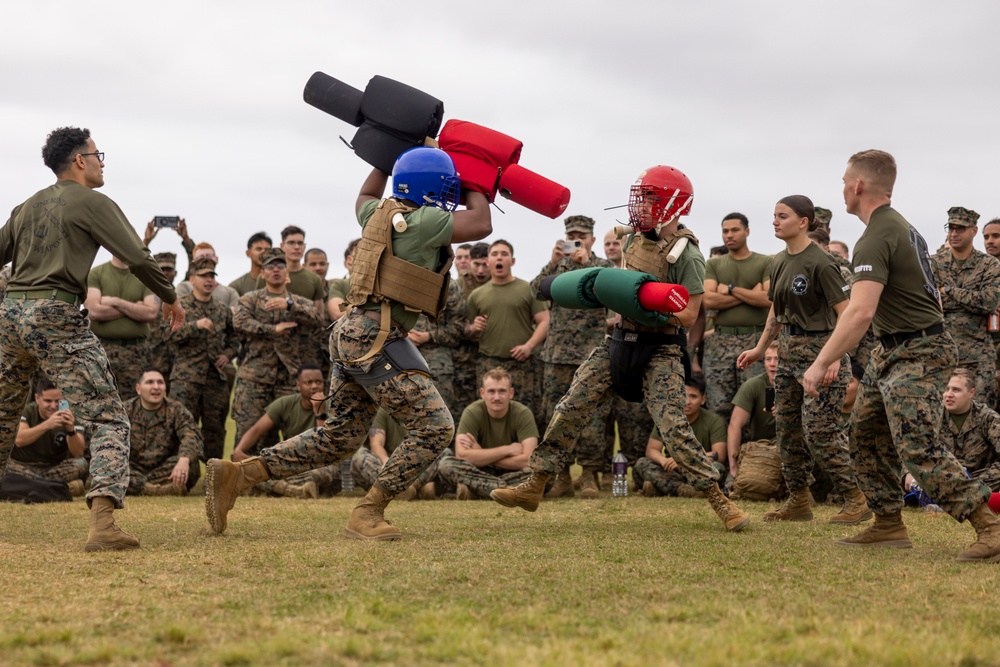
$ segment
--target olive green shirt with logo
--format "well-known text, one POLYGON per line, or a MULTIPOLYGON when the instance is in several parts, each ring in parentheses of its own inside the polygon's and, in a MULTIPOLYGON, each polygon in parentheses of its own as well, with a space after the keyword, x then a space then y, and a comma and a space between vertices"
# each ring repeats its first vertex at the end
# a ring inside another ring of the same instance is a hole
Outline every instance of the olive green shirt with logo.
POLYGON ((774 256, 771 267, 771 279, 768 296, 772 302, 777 321, 782 324, 792 324, 811 332, 833 331, 837 319, 833 306, 849 298, 849 287, 845 281, 836 262, 831 255, 811 242, 804 250, 796 254, 789 254, 785 249, 774 256))
POLYGON ((865 230, 855 246, 853 261, 855 285, 858 281, 873 281, 884 285, 872 323, 873 332, 878 337, 894 333, 918 331, 943 323, 943 315, 938 299, 931 258, 925 240, 902 216, 887 204, 873 211, 865 230))

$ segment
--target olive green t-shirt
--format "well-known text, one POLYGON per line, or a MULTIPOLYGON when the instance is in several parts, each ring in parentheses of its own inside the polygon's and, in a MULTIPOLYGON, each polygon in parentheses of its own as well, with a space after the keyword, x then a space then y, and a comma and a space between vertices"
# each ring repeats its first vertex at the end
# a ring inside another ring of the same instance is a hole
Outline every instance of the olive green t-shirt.
POLYGON ((340 278, 338 279, 332 279, 328 281, 328 299, 336 297, 346 301, 350 286, 350 278, 340 278))
POLYGON ((400 444, 405 439, 407 432, 390 414, 380 407, 373 421, 370 431, 381 430, 385 432, 385 440, 384 447, 387 453, 391 454, 400 444))
POLYGON ((135 276, 163 301, 172 304, 177 298, 173 287, 166 278, 117 204, 103 194, 71 180, 61 180, 41 190, 13 210, 7 222, 0 230, 0 266, 12 261, 13 272, 7 288, 8 292, 49 289, 66 291, 85 299, 87 291, 87 277, 99 248, 103 247, 130 267, 135 276))
MULTIPOLYGON (((93 268, 88 277, 88 287, 100 290, 102 296, 115 296, 134 303, 139 302, 151 295, 151 291, 134 276, 129 269, 120 269, 108 262, 93 268)), ((113 320, 103 322, 91 321, 91 329, 99 338, 114 340, 142 338, 149 336, 149 323, 140 322, 124 316, 113 320)))
POLYGON ((528 341, 534 332, 534 316, 547 309, 547 304, 534 298, 529 282, 516 278, 511 282, 503 284, 486 283, 473 291, 467 300, 466 319, 472 323, 478 315, 488 315, 488 322, 486 328, 479 337, 479 350, 481 354, 499 358, 511 358, 511 349, 528 341))
POLYGON ((765 439, 772 439, 776 437, 776 429, 773 413, 766 409, 766 390, 770 386, 766 373, 762 373, 742 384, 731 403, 749 412, 750 441, 765 439))
POLYGON ((462 414, 456 434, 468 433, 473 436, 483 449, 509 445, 514 442, 522 442, 529 437, 538 438, 538 430, 531 410, 520 402, 512 400, 506 415, 498 419, 492 418, 489 414, 484 400, 480 399, 467 406, 462 414))
POLYGON ((287 287, 288 291, 313 301, 324 301, 326 297, 326 286, 325 281, 312 271, 302 267, 300 270, 295 272, 289 271, 289 283, 287 287))
POLYGON ((810 243, 803 251, 793 255, 784 250, 775 255, 771 267, 771 281, 767 297, 772 301, 777 322, 784 324, 792 324, 811 332, 832 331, 836 323, 836 315, 832 305, 849 299, 849 289, 833 257, 814 243, 810 243))
MULTIPOLYGON (((52 466, 62 462, 70 457, 66 439, 67 433, 61 429, 46 431, 34 442, 24 447, 14 447, 11 451, 11 458, 23 463, 41 466, 52 466)), ((40 416, 37 403, 32 401, 27 404, 22 413, 21 422, 30 427, 35 427, 44 421, 40 416)))
POLYGON ((873 281, 884 285, 872 323, 873 332, 877 338, 888 334, 923 330, 943 322, 943 315, 938 300, 938 291, 935 283, 932 264, 926 241, 901 215, 886 204, 874 211, 865 230, 855 246, 853 259, 854 281, 873 281))
POLYGON ((281 432, 282 439, 288 439, 316 427, 316 416, 313 410, 303 408, 301 404, 301 397, 298 392, 280 397, 271 403, 265 408, 265 412, 275 424, 275 428, 281 432))
MULTIPOLYGON (((749 257, 741 260, 734 259, 730 254, 710 258, 706 263, 705 278, 715 280, 718 285, 732 285, 752 290, 758 284, 764 285, 770 278, 772 256, 752 252, 749 257)), ((731 326, 736 327, 761 326, 765 324, 769 309, 751 306, 745 303, 719 311, 715 322, 715 326, 731 326)))
MULTIPOLYGON (((702 408, 697 419, 690 425, 695 436, 706 452, 711 452, 713 444, 727 441, 727 426, 724 419, 715 412, 702 408)), ((654 425, 649 438, 662 442, 663 438, 658 428, 654 425)))
MULTIPOLYGON (((453 214, 437 207, 424 206, 404 215, 407 225, 405 232, 392 231, 392 251, 394 256, 424 268, 435 271, 441 266, 443 255, 442 248, 450 247, 454 224, 453 214)), ((419 313, 406 310, 402 304, 394 303, 392 307, 392 318, 407 330, 412 329, 419 317, 419 313)), ((358 211, 358 223, 364 228, 374 213, 380 201, 372 199, 364 203, 358 211)), ((377 310, 380 305, 370 302, 365 308, 377 310)))
POLYGON ((248 272, 230 283, 229 287, 234 288, 241 297, 250 292, 263 288, 264 284, 262 276, 255 278, 248 272))

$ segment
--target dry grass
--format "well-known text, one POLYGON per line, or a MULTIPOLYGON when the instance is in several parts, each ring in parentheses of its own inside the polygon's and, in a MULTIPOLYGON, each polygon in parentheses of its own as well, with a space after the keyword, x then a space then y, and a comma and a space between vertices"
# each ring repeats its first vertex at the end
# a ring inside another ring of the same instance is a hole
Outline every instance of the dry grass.
POLYGON ((0 562, 3 566, 0 665, 409 665, 442 664, 523 665, 776 665, 1000 665, 1000 622, 994 608, 1000 569, 990 565, 958 565, 951 558, 971 541, 972 530, 945 518, 913 513, 905 515, 916 547, 910 551, 837 549, 832 540, 855 531, 825 524, 834 509, 821 506, 813 523, 773 525, 760 522, 767 504, 749 505, 755 523, 743 534, 726 534, 704 501, 636 498, 546 502, 535 515, 485 502, 436 501, 392 504, 389 515, 405 534, 402 542, 373 544, 350 541, 341 536, 353 498, 307 501, 246 497, 237 502, 226 536, 209 536, 201 498, 131 498, 118 520, 142 539, 143 549, 128 553, 83 554, 86 514, 82 503, 33 506, 3 505, 0 562))

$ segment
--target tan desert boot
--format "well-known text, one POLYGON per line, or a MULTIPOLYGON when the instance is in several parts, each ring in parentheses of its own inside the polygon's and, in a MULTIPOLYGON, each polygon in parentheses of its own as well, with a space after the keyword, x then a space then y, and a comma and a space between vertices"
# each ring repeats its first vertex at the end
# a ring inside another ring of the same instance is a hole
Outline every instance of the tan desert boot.
POLYGON ((871 519, 874 515, 868 506, 867 501, 863 493, 857 488, 855 488, 846 496, 844 504, 840 512, 829 519, 829 523, 845 525, 855 525, 871 519))
POLYGON ((714 482, 712 486, 705 494, 715 512, 723 522, 727 530, 734 532, 740 531, 748 525, 750 521, 749 516, 728 499, 714 482))
POLYGON ((519 507, 528 511, 533 512, 537 509, 544 493, 545 486, 551 476, 547 473, 533 472, 530 478, 518 486, 495 489, 489 494, 491 498, 502 505, 509 507, 519 507))
POLYGON ((348 538, 363 540, 397 540, 401 538, 401 532, 384 519, 384 510, 392 499, 375 483, 351 513, 345 533, 348 538))
POLYGON ((583 499, 596 499, 599 497, 600 489, 596 476, 599 472, 600 468, 594 468, 588 467, 583 469, 583 472, 580 478, 580 494, 583 499))
POLYGON ((223 533, 227 526, 227 515, 234 505, 237 497, 244 491, 263 481, 270 479, 270 474, 260 457, 251 457, 238 463, 214 458, 207 461, 205 482, 206 500, 206 513, 211 529, 217 534, 223 533))
POLYGON ((1000 562, 1000 520, 984 502, 968 519, 977 532, 977 541, 957 556, 957 560, 963 562, 1000 562))
POLYGON ((148 483, 144 485, 141 491, 141 495, 150 496, 179 496, 186 495, 187 491, 186 487, 180 486, 169 482, 162 484, 154 484, 148 483))
POLYGON ((852 537, 840 539, 834 543, 840 546, 855 547, 878 547, 901 548, 912 548, 912 543, 908 536, 908 532, 902 520, 900 510, 887 514, 874 514, 874 524, 860 533, 852 537))
POLYGON ((812 508, 813 500, 811 493, 808 487, 804 487, 791 493, 784 503, 778 510, 765 513, 763 519, 765 521, 811 521, 813 518, 812 508))
POLYGON ((90 552, 109 550, 122 550, 139 548, 140 544, 137 538, 121 530, 116 524, 113 517, 114 503, 112 498, 105 496, 99 496, 91 499, 89 530, 85 551, 90 552))
POLYGON ((574 497, 574 487, 569 468, 566 468, 560 472, 555 482, 550 490, 545 494, 545 498, 574 497))

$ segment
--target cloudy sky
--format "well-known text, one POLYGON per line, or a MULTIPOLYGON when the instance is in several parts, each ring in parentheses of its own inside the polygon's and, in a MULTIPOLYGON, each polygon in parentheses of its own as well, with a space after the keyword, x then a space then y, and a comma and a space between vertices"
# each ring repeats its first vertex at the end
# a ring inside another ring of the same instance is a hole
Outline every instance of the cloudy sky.
MULTIPOLYGON (((263 229, 275 237, 287 223, 307 229, 307 244, 328 250, 337 276, 342 249, 359 231, 353 215, 354 196, 370 168, 337 138, 352 138, 354 128, 303 103, 302 88, 317 69, 361 89, 377 74, 405 82, 445 101, 445 117, 473 121, 523 140, 521 164, 571 188, 569 212, 593 216, 603 232, 628 214, 603 209, 626 203, 629 186, 643 168, 658 164, 675 165, 690 176, 697 196, 688 222, 707 246, 719 244, 719 221, 730 210, 741 210, 751 219, 751 248, 770 253, 782 248, 770 229, 774 202, 787 194, 801 193, 833 211, 833 236, 853 244, 864 227, 842 210, 841 178, 847 157, 860 149, 879 148, 895 154, 900 172, 893 203, 938 248, 948 207, 960 205, 977 210, 985 221, 1000 215, 997 175, 1000 56, 995 45, 1000 5, 986 1, 948 3, 911 0, 816 2, 535 1, 402 3, 321 2, 76 2, 33 0, 0 8, 0 83, 4 141, 0 157, 0 209, 9 210, 53 179, 40 160, 40 148, 48 131, 63 124, 89 127, 106 160, 104 192, 118 202, 140 232, 153 215, 184 215, 194 240, 212 242, 220 253, 220 277, 227 282, 248 270, 244 243, 250 234, 263 229)), ((518 262, 514 273, 529 280, 546 261, 562 224, 499 199, 503 214, 494 209, 494 237, 513 241, 518 262)), ((177 237, 166 231, 151 243, 153 251, 181 251, 177 237)))

